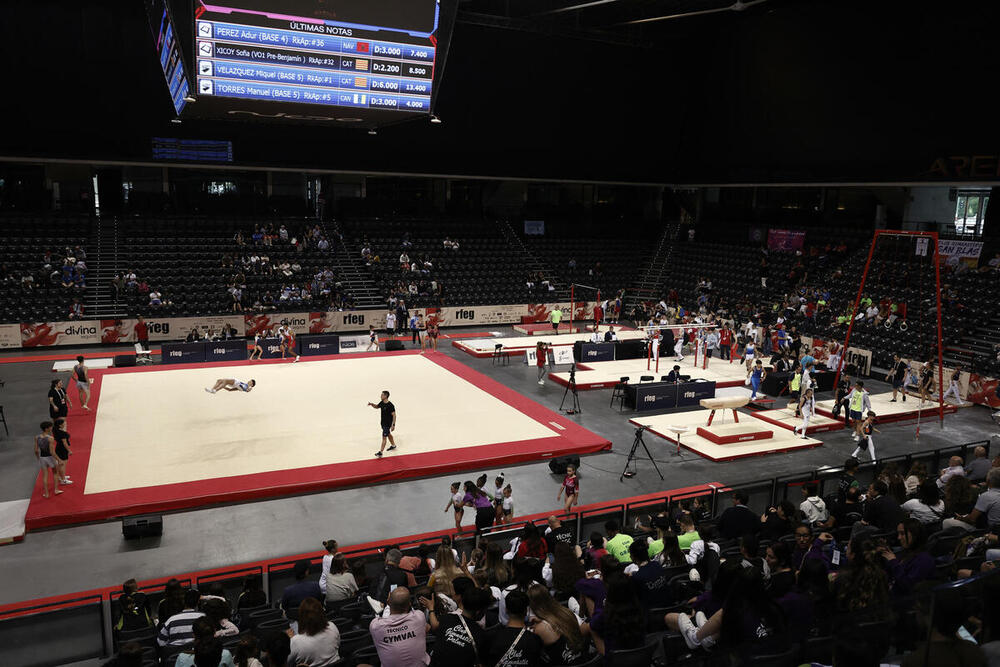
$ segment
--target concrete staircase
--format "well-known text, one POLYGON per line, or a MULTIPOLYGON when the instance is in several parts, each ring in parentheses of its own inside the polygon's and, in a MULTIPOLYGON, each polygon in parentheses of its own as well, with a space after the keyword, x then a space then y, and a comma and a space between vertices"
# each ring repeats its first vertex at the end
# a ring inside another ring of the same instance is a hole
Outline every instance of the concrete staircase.
POLYGON ((679 229, 679 224, 676 220, 666 223, 655 250, 650 259, 626 293, 623 305, 623 313, 631 313, 634 307, 641 302, 658 299, 668 276, 679 229))
POLYGON ((116 273, 121 270, 119 266, 119 220, 114 217, 104 217, 95 219, 92 229, 95 240, 93 258, 88 257, 88 281, 86 311, 89 317, 104 319, 126 316, 124 306, 120 306, 115 299, 112 287, 112 281, 116 273))
POLYGON ((496 223, 504 239, 509 247, 523 254, 522 267, 529 273, 533 275, 539 272, 555 287, 555 291, 550 293, 549 301, 559 302, 570 300, 570 286, 564 282, 530 251, 506 219, 501 220, 497 219, 496 223))
POLYGON ((327 223, 320 223, 326 235, 334 243, 335 248, 331 255, 332 268, 335 272, 354 301, 356 308, 361 309, 378 309, 386 307, 386 297, 380 292, 363 265, 360 258, 360 249, 355 248, 343 234, 335 220, 327 223), (332 229, 333 234, 329 233, 332 229))

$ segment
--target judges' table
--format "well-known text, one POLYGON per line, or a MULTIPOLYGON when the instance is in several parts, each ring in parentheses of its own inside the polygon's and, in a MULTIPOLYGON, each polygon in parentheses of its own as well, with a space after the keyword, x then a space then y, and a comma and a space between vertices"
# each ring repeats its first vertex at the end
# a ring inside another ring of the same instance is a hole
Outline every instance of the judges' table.
POLYGON ((625 405, 637 411, 660 410, 670 408, 695 405, 699 404, 701 400, 714 397, 716 390, 716 382, 695 379, 691 381, 678 383, 662 382, 652 382, 627 385, 624 389, 625 393, 625 405))

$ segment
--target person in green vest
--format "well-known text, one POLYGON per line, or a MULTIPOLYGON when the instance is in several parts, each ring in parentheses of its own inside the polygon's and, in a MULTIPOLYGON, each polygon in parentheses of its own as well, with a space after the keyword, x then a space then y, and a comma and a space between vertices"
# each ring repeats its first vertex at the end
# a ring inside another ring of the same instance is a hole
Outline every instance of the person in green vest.
POLYGON ((634 540, 632 537, 624 533, 620 532, 620 527, 617 521, 610 520, 605 523, 605 528, 607 536, 605 547, 606 551, 617 559, 620 563, 632 563, 629 551, 630 546, 634 540))
POLYGON ((561 321, 563 317, 563 312, 557 304, 551 312, 550 317, 550 321, 552 325, 553 333, 558 333, 558 329, 561 321))
POLYGON ((855 441, 860 440, 864 414, 871 409, 871 405, 868 392, 864 390, 864 385, 863 381, 859 380, 855 383, 855 387, 847 397, 848 413, 849 419, 853 422, 855 432, 852 437, 855 441))
POLYGON ((695 527, 694 519, 688 514, 683 514, 677 521, 680 531, 678 538, 679 547, 683 550, 687 550, 691 548, 692 543, 701 539, 701 538, 695 527))
POLYGON ((800 418, 800 394, 802 375, 801 365, 796 365, 790 378, 788 383, 789 395, 795 405, 795 416, 800 418))

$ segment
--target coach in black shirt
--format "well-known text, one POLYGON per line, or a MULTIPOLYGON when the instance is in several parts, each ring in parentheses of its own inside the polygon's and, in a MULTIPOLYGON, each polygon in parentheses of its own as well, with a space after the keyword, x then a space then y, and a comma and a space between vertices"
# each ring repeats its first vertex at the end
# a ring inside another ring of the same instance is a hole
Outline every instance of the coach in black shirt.
POLYGON ((379 404, 368 402, 369 407, 381 410, 381 420, 382 434, 381 449, 374 455, 381 458, 386 448, 386 441, 390 442, 389 451, 396 450, 396 445, 392 435, 396 422, 396 416, 394 404, 389 401, 389 391, 382 391, 379 404))

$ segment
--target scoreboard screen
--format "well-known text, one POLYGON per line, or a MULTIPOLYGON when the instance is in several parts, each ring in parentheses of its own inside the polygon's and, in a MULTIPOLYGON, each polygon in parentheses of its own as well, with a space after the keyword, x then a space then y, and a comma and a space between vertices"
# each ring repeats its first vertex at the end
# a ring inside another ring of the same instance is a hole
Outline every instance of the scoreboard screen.
POLYGON ((430 114, 434 89, 435 60, 438 53, 440 11, 438 0, 255 0, 196 0, 193 16, 193 64, 198 114, 210 110, 267 117, 287 116, 290 108, 295 117, 309 119, 308 113, 339 120, 375 120, 414 114, 430 114), (231 100, 227 109, 219 109, 223 99, 231 100))
POLYGON ((184 109, 186 102, 185 98, 190 94, 188 80, 181 55, 180 41, 165 0, 146 0, 146 9, 155 42, 157 56, 166 81, 175 112, 179 116, 184 109))

